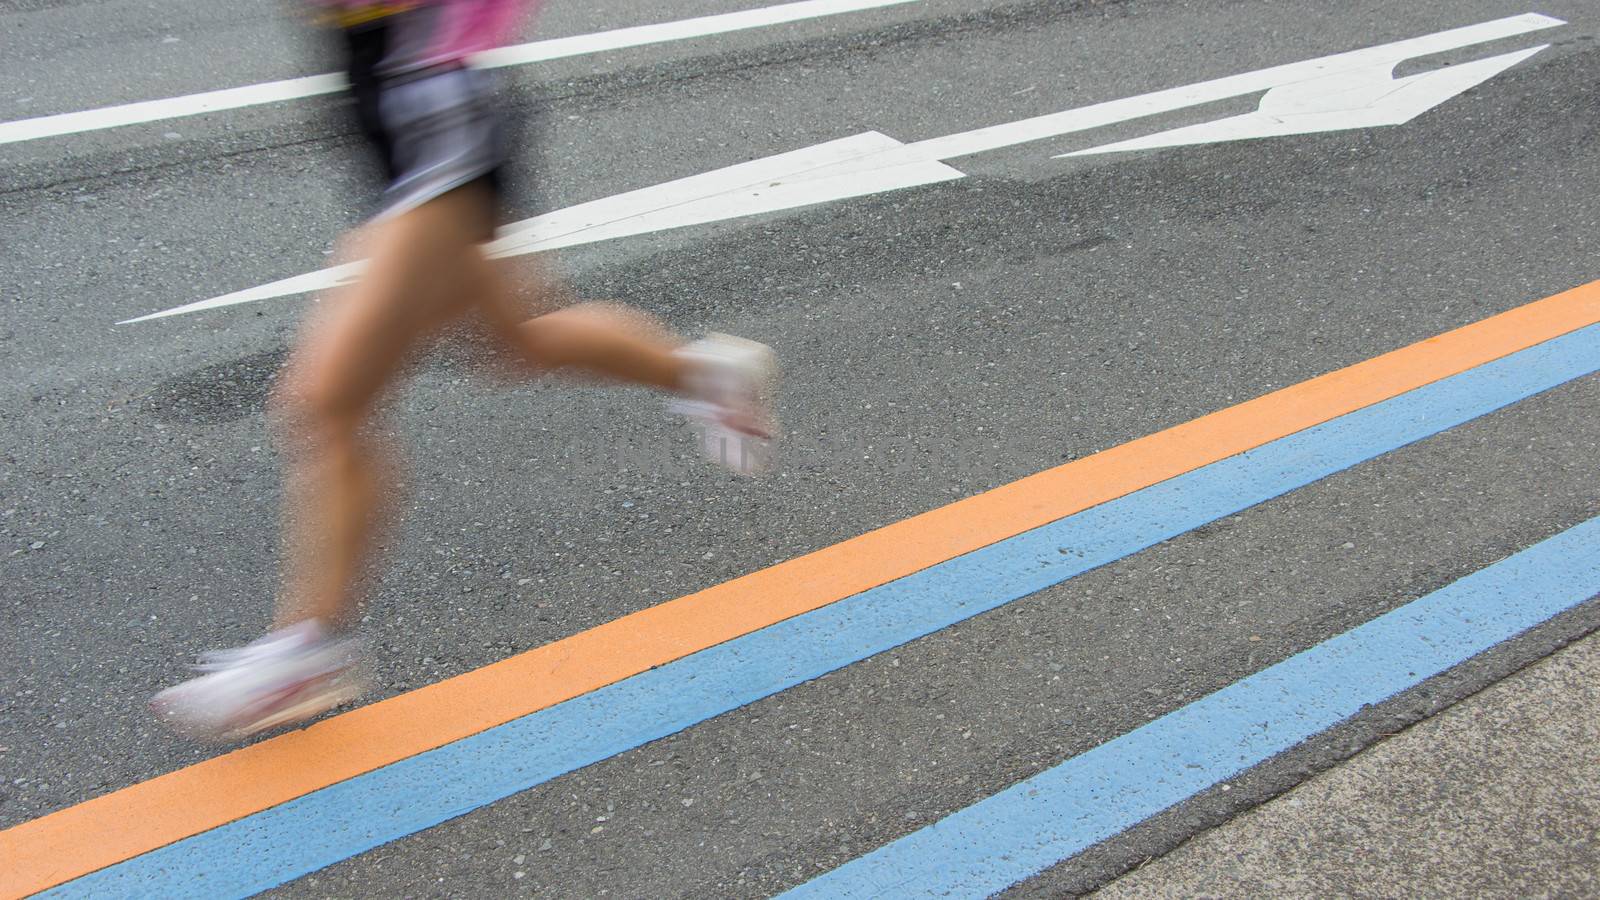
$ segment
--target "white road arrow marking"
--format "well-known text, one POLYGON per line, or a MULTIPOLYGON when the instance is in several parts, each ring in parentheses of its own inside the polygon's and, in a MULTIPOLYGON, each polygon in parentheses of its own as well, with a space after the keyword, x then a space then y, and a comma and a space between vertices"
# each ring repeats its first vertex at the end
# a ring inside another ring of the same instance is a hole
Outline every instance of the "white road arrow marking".
MULTIPOLYGON (((1352 116, 1366 116, 1366 125, 1398 124, 1540 51, 1540 47, 1396 80, 1389 73, 1401 61, 1562 25, 1563 21, 1539 14, 1525 14, 1410 39, 907 144, 873 131, 573 206, 506 226, 489 250, 494 256, 505 257, 783 210, 966 177, 943 161, 1262 91, 1268 92, 1259 112, 1196 127, 1222 127, 1227 139, 1265 134, 1268 128, 1296 128, 1274 133, 1295 134, 1318 120, 1326 127, 1359 127, 1352 116)), ((362 263, 351 263, 135 318, 123 324, 322 290, 348 282, 359 274, 362 263)), ((1152 137, 1170 140, 1188 128, 1152 137)))
POLYGON ((1392 63, 1385 63, 1273 88, 1264 95, 1256 112, 1060 155, 1066 157, 1192 145, 1403 124, 1545 49, 1548 44, 1395 80, 1392 63))

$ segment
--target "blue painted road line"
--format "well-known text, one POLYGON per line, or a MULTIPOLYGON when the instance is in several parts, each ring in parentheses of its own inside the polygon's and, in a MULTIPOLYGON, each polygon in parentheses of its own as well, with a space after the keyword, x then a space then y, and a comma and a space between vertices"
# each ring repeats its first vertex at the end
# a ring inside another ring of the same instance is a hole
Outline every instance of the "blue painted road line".
POLYGON ((1186 706, 787 892, 783 898, 870 898, 988 897, 1206 790, 1407 689, 1600 594, 1600 521, 1598 517, 1186 706))
POLYGON ((154 893, 166 897, 248 896, 711 718, 984 612, 1423 438, 1600 369, 1600 325, 1585 328, 1047 525, 470 737, 379 769, 63 884, 44 896, 105 898, 154 893))

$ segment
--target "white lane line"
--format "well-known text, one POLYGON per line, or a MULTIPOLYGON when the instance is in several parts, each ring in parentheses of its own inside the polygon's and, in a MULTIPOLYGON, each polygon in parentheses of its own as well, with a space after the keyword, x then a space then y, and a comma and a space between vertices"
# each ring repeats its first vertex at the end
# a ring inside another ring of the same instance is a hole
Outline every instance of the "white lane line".
MULTIPOLYGON (((736 12, 532 42, 500 48, 480 55, 476 61, 485 67, 498 68, 714 35, 915 2, 920 0, 804 0, 736 12)), ((329 94, 342 90, 347 82, 342 74, 322 74, 174 97, 0 123, 1 145, 329 94)))
MULTIPOLYGON (((715 170, 562 209, 505 226, 489 250, 495 257, 508 257, 793 208, 962 178, 966 175, 943 161, 978 153, 1303 82, 1391 67, 1405 60, 1563 25, 1564 21, 1537 14, 1525 14, 1410 39, 907 144, 872 131, 715 170)), ((349 282, 362 271, 358 262, 309 273, 119 322, 126 324, 332 288, 349 282)), ((1457 68, 1477 76, 1537 51, 1527 51, 1457 68)), ((1444 87, 1466 90, 1465 81, 1451 80, 1444 87)), ((1430 92, 1435 103, 1449 98, 1430 92)))

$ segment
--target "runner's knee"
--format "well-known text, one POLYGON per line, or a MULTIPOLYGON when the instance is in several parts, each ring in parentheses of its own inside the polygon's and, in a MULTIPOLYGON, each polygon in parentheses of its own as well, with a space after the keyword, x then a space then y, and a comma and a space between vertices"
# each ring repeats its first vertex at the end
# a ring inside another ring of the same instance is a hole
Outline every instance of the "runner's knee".
POLYGON ((303 448, 308 445, 320 446, 355 438, 364 418, 366 404, 353 396, 352 392, 327 373, 297 372, 291 369, 272 396, 271 407, 272 420, 292 446, 303 448))

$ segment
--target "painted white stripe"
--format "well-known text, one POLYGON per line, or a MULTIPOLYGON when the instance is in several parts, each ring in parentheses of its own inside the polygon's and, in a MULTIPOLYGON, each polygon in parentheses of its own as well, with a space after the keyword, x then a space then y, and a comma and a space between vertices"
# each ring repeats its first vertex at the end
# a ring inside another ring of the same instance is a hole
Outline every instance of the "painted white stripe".
MULTIPOLYGON (((965 177, 943 160, 1076 132, 1346 72, 1394 65, 1408 59, 1562 25, 1563 21, 1539 14, 1526 14, 1420 37, 927 140, 906 144, 872 131, 573 206, 508 225, 489 249, 494 256, 506 257, 810 205, 965 177)), ((358 271, 348 265, 299 276, 119 322, 125 324, 331 288, 347 282, 358 271)))
POLYGON ((342 75, 326 74, 291 79, 170 98, 0 123, 0 144, 6 144, 245 107, 326 94, 342 90, 347 82, 342 75))
POLYGON ((915 2, 920 0, 805 0, 796 2, 654 25, 639 26, 500 48, 480 55, 478 63, 486 67, 504 67, 623 48, 682 40, 915 2))
MULTIPOLYGON (((755 9, 534 42, 501 48, 479 55, 477 64, 493 69, 530 63, 702 37, 915 2, 920 0, 802 0, 755 9)), ((317 96, 341 91, 347 82, 342 74, 323 74, 168 98, 0 123, 0 145, 317 96)))

